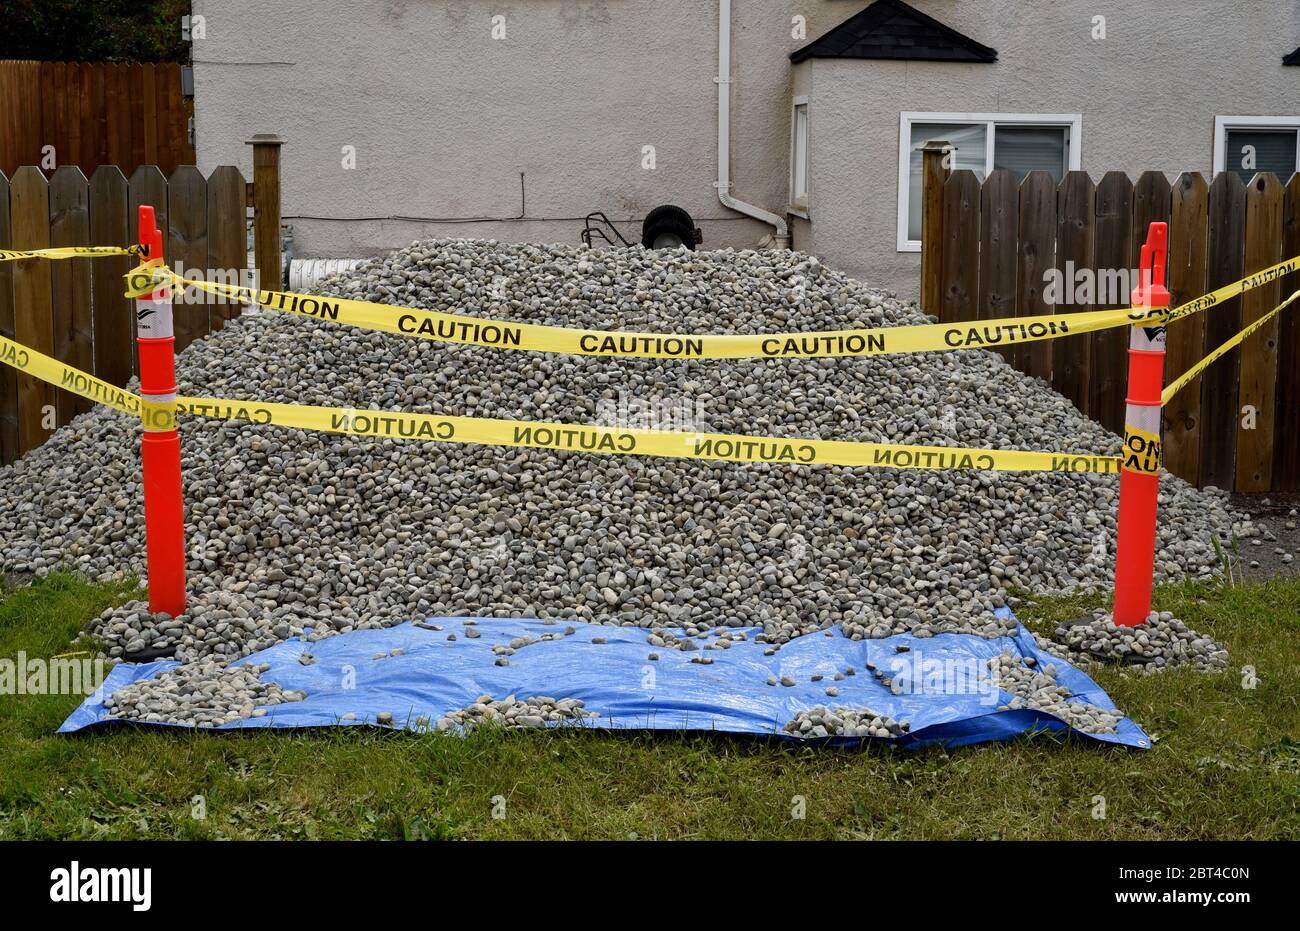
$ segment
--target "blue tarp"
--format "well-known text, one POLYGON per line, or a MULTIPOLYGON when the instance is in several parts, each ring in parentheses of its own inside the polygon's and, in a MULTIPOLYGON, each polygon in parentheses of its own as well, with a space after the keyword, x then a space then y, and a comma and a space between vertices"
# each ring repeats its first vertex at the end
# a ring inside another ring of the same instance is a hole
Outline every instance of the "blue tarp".
MULTIPOLYGON (((979 680, 989 659, 1007 650, 1057 667, 1059 681, 1077 699, 1113 711, 1114 703, 1088 676, 1063 661, 1041 652, 1023 625, 1011 636, 988 640, 971 635, 943 634, 925 640, 905 635, 853 642, 837 629, 792 640, 770 657, 754 638, 761 628, 743 629, 748 638, 723 649, 688 652, 648 646, 644 629, 577 624, 574 635, 521 647, 500 667, 491 646, 562 631, 566 627, 535 620, 475 619, 481 638, 467 638, 465 618, 433 618, 382 630, 356 631, 315 642, 291 639, 238 662, 271 665, 263 679, 306 694, 305 701, 269 706, 265 716, 231 723, 215 729, 373 725, 381 711, 393 714, 393 727, 414 729, 474 702, 477 696, 579 698, 598 716, 581 725, 614 729, 701 730, 784 736, 783 726, 799 712, 817 705, 868 708, 910 724, 910 732, 889 742, 909 747, 937 743, 952 746, 1010 738, 1029 731, 1068 731, 1062 720, 1031 710, 998 711, 1011 697, 979 680), (895 678, 903 689, 897 696, 866 671, 868 662, 895 678), (794 679, 794 687, 766 684, 771 676, 794 679), (832 677, 850 666, 857 674, 835 681, 832 677), (310 666, 298 661, 305 651, 316 657, 310 666), (707 666, 690 661, 705 655, 714 661, 707 666)), ((103 699, 125 685, 155 676, 179 664, 162 660, 146 664, 120 664, 59 729, 63 734, 114 721, 105 714, 103 699)), ((1135 723, 1125 717, 1115 734, 1079 735, 1101 742, 1149 749, 1151 741, 1135 723)), ((856 739, 836 738, 830 743, 856 743, 856 739)))
MULTIPOLYGON (((870 709, 910 723, 910 732, 888 742, 909 747, 938 743, 953 746, 1010 738, 1029 731, 1069 731, 1062 720, 1031 710, 996 711, 1012 697, 977 680, 988 673, 987 660, 1007 650, 1058 668, 1058 683, 1070 689, 1075 700, 1114 710, 1110 697, 1084 673, 1039 649, 1023 625, 1011 636, 988 640, 971 635, 941 634, 925 640, 906 635, 854 642, 836 629, 794 639, 769 657, 755 637, 761 628, 740 629, 748 636, 725 649, 689 651, 649 647, 645 629, 477 617, 478 640, 465 637, 465 618, 429 618, 423 624, 443 626, 441 632, 411 622, 387 629, 355 631, 310 643, 302 639, 286 641, 238 662, 271 665, 262 679, 306 694, 305 700, 268 707, 266 715, 221 726, 217 730, 374 725, 378 714, 390 712, 395 728, 423 729, 417 718, 432 721, 473 703, 478 696, 580 698, 597 716, 579 726, 616 729, 701 730, 784 736, 783 727, 800 711, 819 705, 870 709), (500 667, 491 646, 563 631, 566 625, 578 628, 573 635, 520 648, 500 667), (867 671, 868 661, 895 678, 904 690, 896 696, 867 671), (793 678, 795 686, 767 685, 769 676, 793 678), (835 681, 833 675, 851 666, 857 674, 835 681), (710 666, 691 662, 693 657, 712 657, 710 666), (298 658, 307 651, 316 659, 306 666, 298 658), (835 698, 825 694, 831 685, 840 691, 835 698)), ((58 729, 65 734, 109 722, 102 699, 127 684, 156 676, 178 663, 159 661, 115 666, 99 688, 58 729)), ((1149 749, 1151 739, 1126 717, 1115 734, 1077 735, 1100 742, 1149 749)), ((827 743, 854 744, 858 739, 834 738, 827 743)))

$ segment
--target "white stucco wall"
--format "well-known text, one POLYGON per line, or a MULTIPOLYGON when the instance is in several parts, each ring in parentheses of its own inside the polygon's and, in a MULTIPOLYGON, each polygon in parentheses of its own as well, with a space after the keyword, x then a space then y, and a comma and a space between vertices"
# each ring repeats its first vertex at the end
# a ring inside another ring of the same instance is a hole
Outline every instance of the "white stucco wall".
MULTIPOLYGON (((367 256, 431 235, 577 243, 583 214, 604 209, 634 241, 646 211, 672 201, 691 211, 705 231, 705 248, 753 246, 770 228, 722 208, 716 197, 717 0, 451 0, 294 0, 272 4, 250 0, 194 0, 194 13, 206 16, 206 37, 194 42, 197 146, 201 169, 236 163, 251 177, 251 151, 243 141, 255 131, 285 136, 283 210, 301 256, 367 256), (503 218, 468 222, 421 222, 389 217, 503 218), (657 147, 657 170, 641 169, 643 145, 657 147), (506 39, 491 39, 492 15, 506 16, 506 39), (357 147, 357 169, 341 168, 343 145, 357 147), (513 220, 521 211, 519 172, 525 174, 527 220, 513 220)), ((792 69, 786 56, 806 41, 791 36, 791 16, 807 16, 809 41, 866 6, 865 0, 733 0, 733 195, 777 213, 787 205, 791 91, 810 96, 810 222, 791 220, 796 247, 812 250, 834 267, 908 295, 916 294, 920 256, 896 251, 899 112, 903 110, 1082 113, 1082 166, 1096 177, 1108 169, 1210 172, 1215 114, 1300 114, 1300 70, 1279 63, 1300 41, 1300 3, 1288 0, 1242 6, 1219 0, 1093 0, 1088 4, 1008 0, 916 0, 912 5, 1000 52, 995 65, 817 59, 792 69), (1090 38, 1095 15, 1106 16, 1106 39, 1090 38)))
MULTIPOLYGON (((283 155, 283 214, 294 227, 297 253, 321 257, 368 256, 428 236, 464 236, 577 243, 584 214, 603 209, 636 242, 645 213, 660 203, 678 202, 701 223, 707 248, 754 246, 771 228, 723 208, 716 196, 717 0, 548 0, 544 2, 436 2, 432 0, 323 0, 269 3, 246 0, 194 0, 194 13, 205 16, 206 37, 194 42, 197 149, 201 170, 232 163, 251 173, 251 150, 242 143, 253 132, 276 132, 286 139, 283 155), (366 217, 512 218, 521 214, 520 171, 525 175, 527 221, 438 223, 366 217), (357 147, 357 169, 341 168, 343 145, 357 147), (657 169, 641 168, 644 145, 656 146, 657 169), (505 16, 506 39, 491 38, 492 16, 505 16)), ((736 0, 733 16, 733 195, 769 210, 782 211, 787 201, 789 128, 788 54, 803 43, 790 35, 795 0, 736 0)), ((810 35, 816 36, 858 8, 838 0, 810 9, 810 35)))
POLYGON ((1133 177, 1143 171, 1199 171, 1211 177, 1215 115, 1300 115, 1300 68, 1283 66, 1280 59, 1300 44, 1300 3, 1292 1, 1242 5, 1216 0, 1094 0, 1088 3, 1028 3, 1021 0, 917 0, 912 5, 999 52, 995 64, 956 64, 816 59, 806 62, 814 142, 811 155, 810 212, 817 253, 830 265, 915 298, 918 290, 920 259, 917 253, 898 253, 896 243, 900 111, 1082 114, 1082 167, 1097 180, 1108 170, 1121 170, 1133 177), (1091 39, 1094 15, 1106 17, 1106 39, 1091 39))

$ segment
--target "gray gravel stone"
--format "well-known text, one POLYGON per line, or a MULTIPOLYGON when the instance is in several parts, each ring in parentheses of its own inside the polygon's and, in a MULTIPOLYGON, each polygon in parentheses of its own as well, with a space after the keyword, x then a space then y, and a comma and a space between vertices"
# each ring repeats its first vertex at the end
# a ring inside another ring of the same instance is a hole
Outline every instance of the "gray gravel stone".
POLYGON ((1040 645, 1057 655, 1084 666, 1094 662, 1132 665, 1148 673, 1177 668, 1192 668, 1209 673, 1227 669, 1229 657, 1226 648, 1213 638, 1194 631, 1170 612, 1152 612, 1144 624, 1134 627, 1115 625, 1112 614, 1098 608, 1090 618, 1057 627, 1051 640, 1037 638, 1040 645))
POLYGON ((873 737, 889 739, 897 737, 907 732, 907 725, 892 718, 867 708, 837 707, 831 710, 821 704, 799 713, 784 726, 785 733, 798 737, 813 738, 836 736, 867 738, 873 737))
POLYGON ((557 699, 545 696, 518 699, 513 694, 497 701, 489 695, 482 695, 472 704, 439 719, 436 725, 438 731, 469 733, 481 727, 494 726, 509 728, 543 728, 553 721, 572 725, 598 717, 596 713, 584 710, 584 701, 575 698, 557 699))
POLYGON ((208 659, 166 670, 153 679, 140 681, 118 689, 104 700, 105 709, 111 718, 152 723, 180 724, 195 727, 212 727, 257 716, 258 707, 300 701, 305 697, 301 692, 283 690, 278 683, 263 683, 260 677, 269 667, 265 664, 227 665, 215 660, 208 659))
POLYGON ((991 683, 1014 697, 1007 703, 997 707, 999 711, 1026 709, 1036 710, 1056 717, 1075 729, 1089 733, 1115 733, 1122 715, 1088 703, 1071 701, 1072 694, 1068 688, 1057 684, 1057 668, 1050 664, 1042 669, 1026 665, 1020 655, 1007 651, 988 661, 991 683))
MULTIPOLYGON (((311 630, 310 640, 432 616, 527 618, 644 627, 671 648, 692 651, 714 631, 759 624, 769 649, 838 623, 852 639, 962 631, 996 637, 1012 625, 994 616, 1012 585, 1041 594, 1111 585, 1118 477, 1082 474, 862 469, 673 460, 364 438, 185 416, 181 421, 191 605, 183 617, 151 616, 143 599, 106 612, 89 626, 113 659, 225 663, 311 630)), ((915 444, 1118 453, 1120 442, 1049 389, 984 351, 843 359, 671 360, 570 357, 431 343, 265 311, 240 318, 178 357, 179 389, 189 395, 516 419, 915 444), (687 424, 663 407, 688 408, 687 424)), ((419 242, 322 283, 321 293, 527 322, 643 331, 755 333, 905 325, 927 322, 915 305, 836 273, 800 252, 605 250, 460 240, 419 242)), ((0 570, 43 576, 60 568, 107 580, 145 571, 137 419, 99 407, 58 431, 48 443, 0 472, 0 570)), ((1161 579, 1204 578, 1219 571, 1212 539, 1253 538, 1255 529, 1229 511, 1224 492, 1198 490, 1163 474, 1155 574, 1161 579)))

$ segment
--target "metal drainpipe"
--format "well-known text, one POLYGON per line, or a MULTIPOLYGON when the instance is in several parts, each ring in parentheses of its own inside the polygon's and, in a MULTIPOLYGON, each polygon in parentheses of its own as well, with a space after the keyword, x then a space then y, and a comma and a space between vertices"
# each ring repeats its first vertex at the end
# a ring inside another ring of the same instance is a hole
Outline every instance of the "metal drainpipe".
POLYGON ((790 238, 786 222, 783 217, 737 199, 730 194, 730 171, 729 158, 730 136, 730 71, 731 49, 731 0, 720 0, 719 35, 718 102, 718 177, 715 184, 721 203, 726 207, 754 218, 774 227, 777 248, 790 248, 790 238))

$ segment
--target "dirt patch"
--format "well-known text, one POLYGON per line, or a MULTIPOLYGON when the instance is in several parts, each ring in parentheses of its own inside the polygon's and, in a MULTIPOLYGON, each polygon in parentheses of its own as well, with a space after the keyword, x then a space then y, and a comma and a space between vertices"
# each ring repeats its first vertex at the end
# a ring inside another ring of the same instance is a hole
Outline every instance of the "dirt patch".
POLYGON ((1249 513, 1253 521, 1261 530, 1260 536, 1239 542, 1239 567, 1244 577, 1250 579, 1262 579, 1284 576, 1292 577, 1300 575, 1300 493, 1272 493, 1265 495, 1233 495, 1232 505, 1235 509, 1249 513))
POLYGON ((34 581, 35 577, 34 573, 28 572, 11 572, 7 574, 0 572, 0 592, 10 591, 30 584, 34 581))

